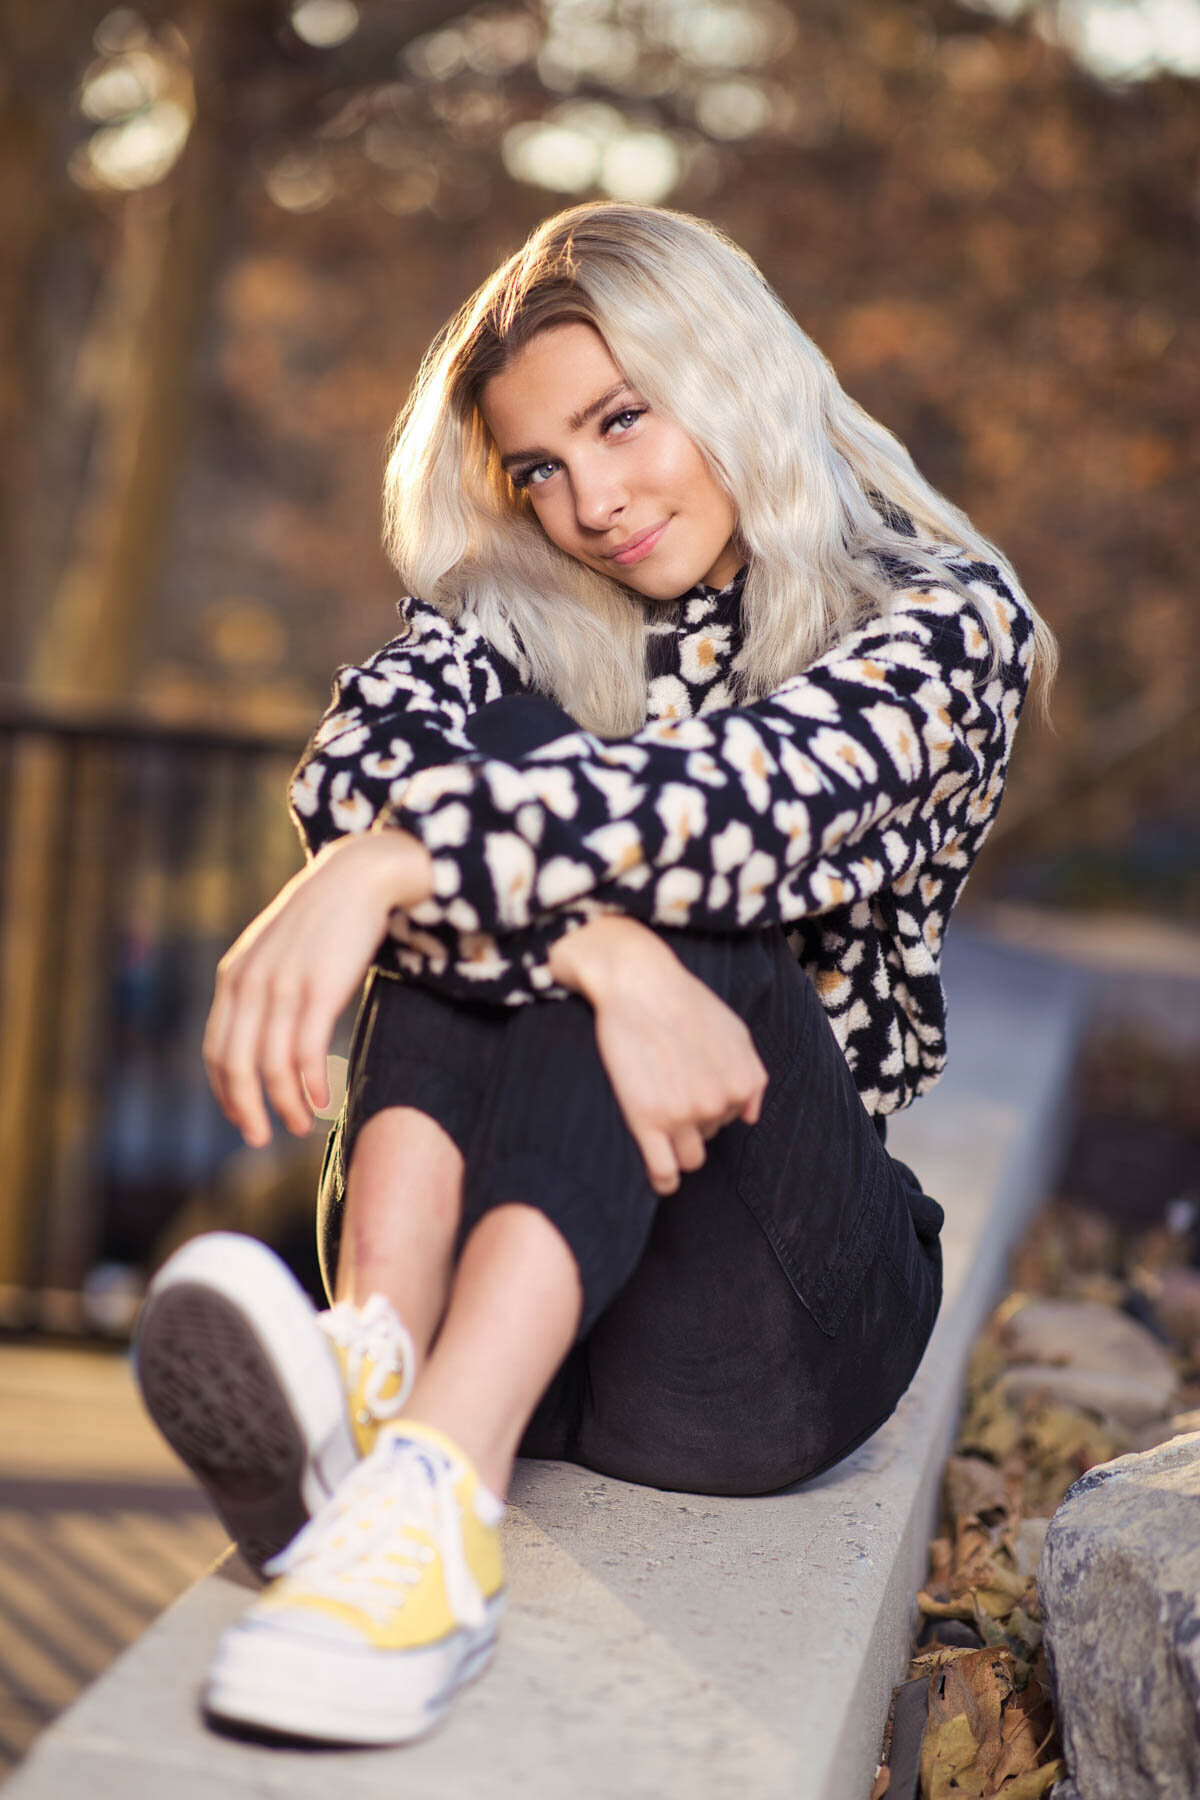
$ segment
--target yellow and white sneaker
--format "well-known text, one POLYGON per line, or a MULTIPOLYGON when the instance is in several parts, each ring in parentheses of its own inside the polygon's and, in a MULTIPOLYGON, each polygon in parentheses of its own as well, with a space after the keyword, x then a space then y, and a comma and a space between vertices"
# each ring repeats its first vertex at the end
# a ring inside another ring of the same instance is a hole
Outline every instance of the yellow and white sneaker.
POLYGON ((350 1426, 359 1456, 366 1456, 373 1448, 381 1425, 400 1415, 412 1389, 416 1359, 411 1337, 387 1298, 376 1292, 360 1307, 349 1301, 339 1302, 318 1316, 318 1324, 334 1346, 340 1362, 350 1426))
POLYGON ((369 1447, 381 1422, 398 1414, 411 1388, 415 1363, 411 1338, 386 1299, 376 1294, 362 1309, 344 1303, 320 1315, 283 1261, 259 1241, 236 1233, 216 1232, 194 1238, 169 1258, 150 1285, 135 1332, 135 1369, 148 1412, 175 1451, 203 1484, 220 1518, 249 1563, 257 1569, 286 1546, 326 1502, 369 1447))
POLYGON ((458 1690, 484 1670, 494 1652, 505 1582, 499 1530, 505 1504, 483 1486, 467 1457, 447 1437, 427 1425, 402 1420, 380 1429, 374 1449, 346 1479, 334 1497, 266 1572, 276 1579, 221 1638, 204 1695, 205 1710, 216 1720, 311 1740, 374 1745, 401 1743, 423 1735, 441 1719, 458 1690))

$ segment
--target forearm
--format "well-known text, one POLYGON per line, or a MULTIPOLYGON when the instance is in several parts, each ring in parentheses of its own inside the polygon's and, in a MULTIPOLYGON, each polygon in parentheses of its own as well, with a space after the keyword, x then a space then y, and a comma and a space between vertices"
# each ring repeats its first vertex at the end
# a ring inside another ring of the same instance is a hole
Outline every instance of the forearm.
POLYGON ((642 987, 669 964, 678 966, 678 959, 656 931, 640 921, 620 914, 609 914, 593 920, 561 936, 551 947, 547 961, 551 973, 558 985, 583 996, 594 1005, 611 996, 620 986, 642 987))

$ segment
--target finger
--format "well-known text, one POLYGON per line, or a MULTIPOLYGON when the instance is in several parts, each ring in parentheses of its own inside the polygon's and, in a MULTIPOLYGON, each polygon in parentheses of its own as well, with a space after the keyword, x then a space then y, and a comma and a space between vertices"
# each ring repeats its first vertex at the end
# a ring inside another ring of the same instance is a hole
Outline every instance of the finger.
POLYGON ((740 1117, 749 1125, 754 1125, 758 1123, 761 1115, 766 1085, 765 1075, 764 1083, 750 1096, 741 1110, 740 1117))
POLYGON ((211 1088, 223 1112, 229 1117, 229 1106, 223 1067, 224 1046, 227 1038, 231 1009, 231 999, 226 978, 218 972, 213 1000, 206 1022, 202 1041, 201 1054, 211 1088))
POLYGON ((701 1130, 706 1140, 711 1140, 718 1132, 741 1116, 743 1109, 742 1103, 736 1102, 727 1107, 719 1116, 702 1123, 701 1130))
POLYGON ((692 1172, 704 1165, 706 1158, 705 1142, 699 1129, 694 1125, 688 1125, 676 1129, 672 1134, 676 1160, 680 1171, 692 1172))
POLYGON ((651 1185, 660 1196, 675 1192, 679 1186, 680 1174, 671 1139, 666 1133, 659 1131, 646 1131, 637 1138, 651 1185))
POLYGON ((296 1135, 307 1135, 312 1125, 312 1116, 301 1085, 297 1046, 299 1022, 305 998, 303 991, 277 986, 271 990, 266 1009, 261 1040, 261 1068, 268 1095, 281 1120, 296 1135))
POLYGON ((259 1079, 259 1051, 266 1001, 265 991, 258 981, 248 981, 243 977, 236 990, 225 1044, 221 1056, 221 1066, 228 1100, 227 1113, 250 1146, 261 1147, 270 1141, 271 1131, 259 1079))
POLYGON ((312 1106, 321 1110, 329 1105, 328 1055, 337 1014, 315 996, 309 997, 309 1002, 300 1019, 296 1042, 297 1062, 306 1093, 312 1106))

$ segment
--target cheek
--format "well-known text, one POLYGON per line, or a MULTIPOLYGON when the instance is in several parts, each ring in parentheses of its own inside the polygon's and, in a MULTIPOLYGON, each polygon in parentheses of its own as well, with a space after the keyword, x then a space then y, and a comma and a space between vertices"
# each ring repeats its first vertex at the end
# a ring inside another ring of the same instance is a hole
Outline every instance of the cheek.
POLYGON ((546 536, 561 548, 566 547, 571 534, 571 519, 561 500, 556 502, 555 492, 551 491, 533 498, 532 490, 530 501, 531 509, 546 536))
POLYGON ((663 449, 663 472, 689 512, 707 520, 718 530, 732 516, 732 507, 727 495, 713 475, 707 463, 692 441, 683 432, 673 431, 663 449))

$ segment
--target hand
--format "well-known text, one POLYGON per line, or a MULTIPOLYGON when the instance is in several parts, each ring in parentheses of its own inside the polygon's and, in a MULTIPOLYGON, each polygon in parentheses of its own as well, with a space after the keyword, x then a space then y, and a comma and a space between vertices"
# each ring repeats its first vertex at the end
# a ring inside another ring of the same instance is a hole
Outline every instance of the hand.
POLYGON ((704 1165, 706 1140, 737 1117, 752 1125, 758 1120, 768 1077, 743 1020, 685 967, 659 936, 639 922, 614 915, 594 921, 559 940, 550 955, 551 972, 560 983, 584 994, 594 1006, 598 1049, 624 1118, 641 1152, 652 1187, 663 1195, 677 1191, 682 1173, 704 1165))
POLYGON ((414 836, 397 830, 344 837, 326 846, 246 929, 218 964, 215 995, 204 1034, 202 1055, 216 1098, 249 1145, 261 1147, 270 1141, 271 1132, 259 1075, 281 1119, 295 1135, 306 1135, 313 1121, 310 1100, 321 1107, 329 1103, 326 1060, 336 1021, 358 986, 387 931, 389 911, 413 905, 433 892, 429 853, 414 836))

